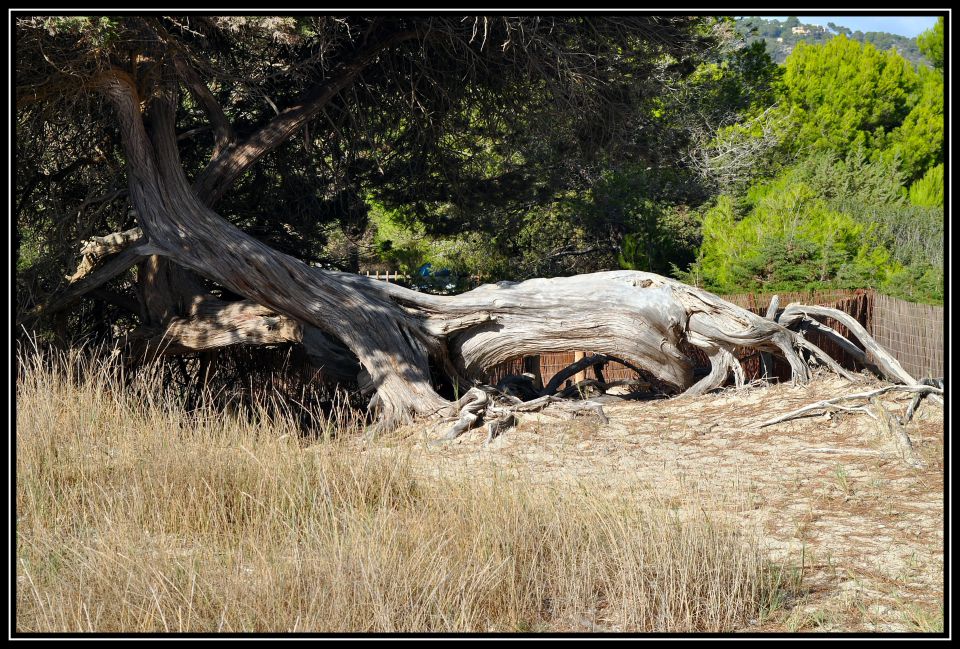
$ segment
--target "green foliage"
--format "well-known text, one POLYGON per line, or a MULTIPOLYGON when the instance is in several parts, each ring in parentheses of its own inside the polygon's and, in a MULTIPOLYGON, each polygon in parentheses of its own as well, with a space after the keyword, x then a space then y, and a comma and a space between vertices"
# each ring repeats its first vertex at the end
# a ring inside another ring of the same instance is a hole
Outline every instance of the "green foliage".
POLYGON ((722 196, 715 207, 706 212, 703 223, 703 243, 698 260, 690 276, 698 278, 710 291, 729 292, 746 289, 757 290, 795 290, 820 286, 864 287, 881 285, 894 267, 890 265, 890 255, 871 230, 848 215, 832 210, 808 185, 795 181, 788 176, 768 185, 758 192, 757 202, 742 219, 737 219, 732 197, 722 196))
POLYGON ((697 96, 696 106, 701 113, 709 113, 716 117, 725 117, 733 113, 750 110, 754 112, 762 110, 775 102, 782 71, 768 56, 760 42, 738 49, 730 56, 701 64, 684 84, 686 93, 697 96))
POLYGON ((925 175, 910 186, 909 193, 909 199, 912 204, 919 207, 944 208, 944 167, 942 163, 929 169, 925 175))
POLYGON ((41 261, 41 247, 43 243, 38 234, 33 228, 27 226, 17 231, 17 257, 16 266, 19 274, 41 261))
POLYGON ((917 44, 920 50, 932 63, 934 67, 942 72, 943 68, 944 52, 944 19, 941 15, 933 28, 924 32, 917 37, 917 44))
POLYGON ((684 200, 688 191, 689 176, 675 171, 633 165, 603 172, 587 189, 563 193, 549 206, 526 213, 518 236, 512 271, 520 276, 566 274, 621 267, 667 274, 673 265, 685 266, 694 260, 697 241, 697 224, 684 200))
POLYGON ((736 292, 744 290, 798 290, 821 287, 852 288, 874 287, 894 295, 917 301, 942 301, 943 291, 942 256, 943 236, 942 204, 937 202, 937 180, 942 201, 942 167, 930 171, 912 190, 915 205, 906 204, 897 167, 886 161, 868 162, 861 147, 842 158, 831 152, 816 153, 791 167, 772 182, 755 186, 738 201, 732 195, 721 195, 713 207, 705 211, 702 227, 703 242, 695 265, 681 277, 717 292, 736 292))
POLYGON ((863 145, 872 148, 882 148, 886 134, 901 124, 909 112, 920 84, 917 73, 907 61, 894 52, 880 52, 870 44, 864 45, 840 35, 823 46, 809 46, 801 42, 787 60, 784 73, 785 96, 792 109, 796 128, 794 144, 797 148, 846 150, 856 145, 863 145))
MULTIPOLYGON (((720 130, 715 141, 718 151, 732 152, 724 163, 760 149, 754 145, 772 134, 783 146, 770 148, 749 165, 755 175, 793 157, 795 162, 781 169, 774 179, 745 187, 732 176, 723 193, 703 215, 700 247, 695 265, 677 275, 723 293, 748 289, 789 290, 819 287, 874 287, 907 299, 938 302, 943 298, 943 73, 925 66, 916 71, 895 51, 881 52, 854 39, 839 36, 820 45, 798 44, 786 63, 775 116, 767 123, 746 121, 720 130)), ((925 46, 929 52, 935 49, 935 32, 925 46)))
POLYGON ((120 37, 121 28, 118 19, 102 16, 52 16, 44 19, 43 24, 50 36, 65 35, 79 39, 88 47, 95 50, 107 49, 116 43, 120 37))
POLYGON ((813 153, 799 162, 787 172, 787 177, 793 181, 806 184, 818 197, 828 200, 835 209, 849 212, 861 209, 865 206, 898 205, 904 203, 901 188, 903 177, 896 158, 870 161, 865 146, 858 145, 842 156, 831 150, 813 153))
POLYGON ((909 179, 915 179, 921 176, 925 170, 943 160, 944 144, 944 79, 942 71, 930 70, 922 67, 919 74, 921 86, 918 99, 897 129, 890 136, 890 147, 884 154, 888 156, 898 155, 903 161, 905 176, 909 179))
POLYGON ((465 279, 473 275, 488 277, 500 277, 508 260, 496 250, 494 242, 475 233, 465 233, 455 236, 444 237, 428 236, 423 226, 402 209, 389 209, 371 197, 367 199, 370 207, 369 215, 372 228, 372 255, 366 262, 388 266, 388 270, 398 270, 411 276, 427 263, 436 271, 446 270, 451 272, 451 281, 464 283, 461 289, 466 287, 465 279))

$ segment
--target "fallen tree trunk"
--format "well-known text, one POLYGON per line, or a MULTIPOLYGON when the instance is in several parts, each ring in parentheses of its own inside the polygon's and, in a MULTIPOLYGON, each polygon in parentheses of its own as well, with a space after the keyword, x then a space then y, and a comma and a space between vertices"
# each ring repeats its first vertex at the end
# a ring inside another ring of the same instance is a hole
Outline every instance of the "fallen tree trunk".
MULTIPOLYGON (((138 244, 139 253, 157 254, 246 298, 244 303, 218 303, 202 297, 191 322, 170 321, 157 343, 198 350, 219 344, 305 339, 304 332, 314 328, 331 349, 356 368, 359 385, 369 393, 383 429, 418 417, 451 417, 459 420, 456 434, 482 422, 482 410, 497 415, 491 434, 526 404, 485 399, 474 393, 469 403, 453 402, 437 393, 436 376, 465 391, 480 381, 486 369, 511 358, 585 348, 643 370, 676 393, 701 394, 724 385, 732 372, 737 386, 744 384, 744 374, 735 354, 745 348, 782 357, 789 363, 795 383, 808 382, 811 364, 821 364, 853 381, 855 377, 797 332, 817 314, 837 318, 836 313, 791 304, 778 319, 761 317, 704 291, 658 275, 636 271, 613 271, 570 277, 489 284, 457 296, 428 295, 361 276, 318 269, 269 247, 219 217, 186 178, 180 163, 174 126, 177 86, 168 83, 152 101, 151 133, 145 129, 135 85, 123 72, 107 72, 99 84, 117 111, 127 160, 131 199, 147 244, 138 244), (689 346, 701 348, 711 360, 711 373, 696 382, 689 346)), ((852 327, 886 379, 902 383, 916 382, 865 333, 852 327)), ((545 396, 543 406, 557 398, 545 396)))

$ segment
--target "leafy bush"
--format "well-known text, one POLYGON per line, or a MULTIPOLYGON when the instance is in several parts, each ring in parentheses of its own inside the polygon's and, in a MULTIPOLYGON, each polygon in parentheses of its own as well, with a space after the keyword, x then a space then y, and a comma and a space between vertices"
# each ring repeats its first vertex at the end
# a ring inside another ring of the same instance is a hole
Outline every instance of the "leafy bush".
POLYGON ((824 286, 851 287, 880 286, 898 266, 877 236, 876 228, 864 225, 849 215, 835 210, 806 183, 795 181, 794 174, 787 174, 774 182, 756 189, 751 197, 755 202, 743 217, 739 218, 732 197, 722 195, 716 205, 705 213, 702 232, 703 242, 697 262, 685 279, 699 279, 708 289, 720 292, 734 292, 740 290, 793 290, 824 286))

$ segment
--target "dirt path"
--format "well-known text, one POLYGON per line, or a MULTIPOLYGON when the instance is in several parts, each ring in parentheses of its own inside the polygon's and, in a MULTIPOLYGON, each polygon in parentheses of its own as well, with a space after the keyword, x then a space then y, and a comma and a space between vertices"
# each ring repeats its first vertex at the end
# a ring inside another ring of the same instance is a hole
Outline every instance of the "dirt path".
MULTIPOLYGON (((453 443, 429 444, 440 435, 437 430, 408 430, 396 438, 365 446, 367 452, 388 453, 403 450, 427 473, 468 477, 520 471, 534 480, 599 483, 614 491, 640 489, 680 510, 696 507, 731 520, 760 535, 773 561, 784 566, 798 583, 800 596, 788 602, 767 622, 744 631, 933 631, 942 623, 944 524, 943 497, 943 420, 941 407, 926 404, 907 429, 923 467, 914 468, 902 461, 898 447, 866 414, 818 416, 756 430, 755 423, 821 399, 862 390, 826 376, 803 388, 785 385, 650 402, 635 402, 605 406, 610 424, 587 419, 563 420, 545 415, 526 416, 519 427, 484 446, 485 431, 472 431, 453 443)), ((910 398, 892 395, 883 402, 891 411, 903 413, 910 398)))

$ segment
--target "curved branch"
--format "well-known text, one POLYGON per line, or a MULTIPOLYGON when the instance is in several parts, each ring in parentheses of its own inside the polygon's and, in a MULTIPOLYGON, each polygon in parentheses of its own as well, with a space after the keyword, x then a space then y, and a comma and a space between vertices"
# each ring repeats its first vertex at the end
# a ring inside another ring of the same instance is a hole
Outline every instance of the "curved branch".
POLYGON ((81 266, 73 276, 69 277, 70 283, 64 290, 51 298, 46 302, 33 308, 23 316, 23 322, 32 322, 39 318, 61 311, 69 306, 91 291, 102 286, 114 278, 130 269, 147 258, 152 250, 145 245, 140 245, 121 251, 105 262, 101 261, 99 265, 95 267, 83 268, 85 262, 81 261, 81 266))
POLYGON ((313 89, 298 103, 287 108, 241 143, 223 149, 207 165, 194 184, 195 190, 207 205, 212 205, 218 201, 235 179, 264 155, 284 143, 310 119, 318 114, 340 91, 349 86, 362 71, 374 62, 381 52, 404 41, 421 36, 420 30, 406 30, 394 33, 358 51, 352 59, 333 72, 332 76, 313 89))
POLYGON ((569 365, 554 375, 549 382, 540 393, 540 396, 547 396, 555 394, 558 390, 561 384, 568 378, 589 367, 597 364, 606 363, 613 359, 605 355, 599 354, 586 357, 569 365))
POLYGON ((318 328, 343 342, 358 358, 376 390, 381 408, 381 422, 385 427, 410 420, 413 414, 433 415, 448 403, 432 389, 427 350, 415 333, 422 327, 422 318, 399 308, 376 284, 382 283, 358 277, 340 283, 338 277, 274 250, 235 227, 205 206, 188 184, 179 160, 174 129, 176 86, 168 83, 153 101, 153 143, 147 137, 133 88, 120 74, 104 80, 103 89, 117 111, 130 172, 130 192, 140 223, 161 254, 245 297, 272 310, 318 328))
POLYGON ((234 131, 222 108, 206 84, 200 77, 196 70, 181 56, 175 56, 173 60, 176 71, 192 94, 203 108, 213 127, 215 142, 212 158, 216 158, 235 142, 236 138, 234 131))
POLYGON ((798 317, 816 315, 832 318, 847 327, 859 340, 871 359, 875 360, 878 367, 886 378, 908 385, 914 385, 919 382, 906 372, 895 358, 880 346, 856 319, 842 311, 833 308, 818 306, 808 306, 793 303, 787 306, 780 318, 781 322, 789 322, 798 317))

